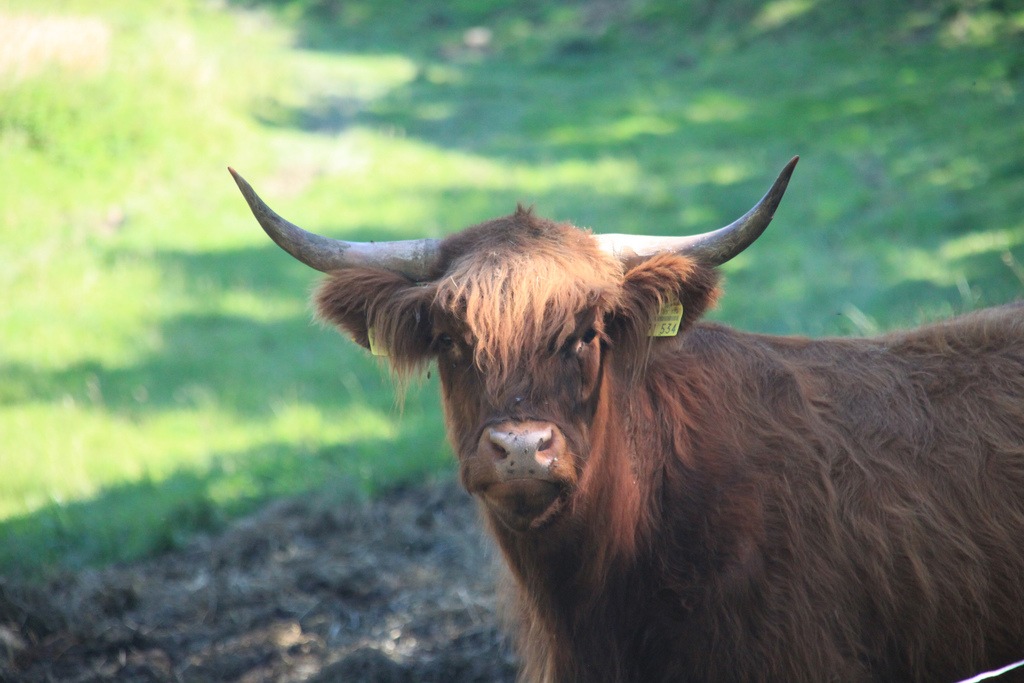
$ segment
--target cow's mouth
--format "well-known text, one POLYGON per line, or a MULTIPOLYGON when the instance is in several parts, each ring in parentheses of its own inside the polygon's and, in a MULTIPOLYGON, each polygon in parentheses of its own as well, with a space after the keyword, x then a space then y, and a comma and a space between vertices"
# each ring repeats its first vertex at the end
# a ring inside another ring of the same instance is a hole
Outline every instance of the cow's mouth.
POLYGON ((519 478, 493 483, 481 491, 479 495, 489 510, 506 526, 512 531, 523 533, 540 529, 557 517, 563 506, 564 498, 564 488, 555 482, 530 478, 519 478))

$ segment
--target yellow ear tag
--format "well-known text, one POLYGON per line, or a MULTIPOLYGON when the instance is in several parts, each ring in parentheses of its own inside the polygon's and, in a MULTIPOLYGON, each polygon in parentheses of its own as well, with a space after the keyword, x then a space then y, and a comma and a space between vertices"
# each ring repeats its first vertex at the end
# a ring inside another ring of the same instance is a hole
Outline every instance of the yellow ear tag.
POLYGON ((684 311, 683 306, 675 296, 671 296, 662 306, 650 329, 648 336, 655 337, 666 337, 677 336, 684 311))
POLYGON ((369 327, 367 333, 369 345, 372 355, 382 357, 386 357, 389 355, 386 348, 379 344, 377 340, 375 331, 373 327, 369 327))

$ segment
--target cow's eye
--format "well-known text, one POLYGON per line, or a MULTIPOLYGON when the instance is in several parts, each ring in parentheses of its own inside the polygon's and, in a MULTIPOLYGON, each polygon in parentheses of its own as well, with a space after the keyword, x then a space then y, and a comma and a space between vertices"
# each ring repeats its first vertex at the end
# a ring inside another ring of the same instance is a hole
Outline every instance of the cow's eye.
POLYGON ((452 349, 454 343, 452 338, 447 334, 439 334, 434 341, 434 347, 436 352, 446 352, 452 349))
POLYGON ((589 345, 594 339, 597 333, 594 329, 590 329, 574 341, 569 348, 577 355, 580 355, 584 353, 589 345))

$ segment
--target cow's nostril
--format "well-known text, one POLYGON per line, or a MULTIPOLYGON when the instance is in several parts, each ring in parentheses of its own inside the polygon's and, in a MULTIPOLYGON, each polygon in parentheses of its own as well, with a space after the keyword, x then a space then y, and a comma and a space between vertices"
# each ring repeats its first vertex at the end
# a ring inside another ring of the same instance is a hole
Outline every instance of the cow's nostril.
POLYGON ((542 452, 548 450, 552 446, 554 441, 552 432, 548 431, 541 439, 538 444, 537 449, 538 452, 542 452))
POLYGON ((494 448, 494 454, 497 460, 503 460, 507 458, 512 446, 512 435, 504 432, 500 432, 489 430, 488 435, 488 439, 494 448))

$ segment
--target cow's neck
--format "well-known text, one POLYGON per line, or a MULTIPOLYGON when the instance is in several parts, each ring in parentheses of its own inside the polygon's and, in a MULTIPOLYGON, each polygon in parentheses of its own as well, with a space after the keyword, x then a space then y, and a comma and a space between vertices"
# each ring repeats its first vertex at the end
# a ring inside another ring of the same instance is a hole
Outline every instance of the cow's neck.
POLYGON ((638 604, 652 595, 651 587, 638 584, 639 578, 650 574, 628 565, 637 558, 620 556, 597 559, 611 550, 598 537, 602 528, 585 526, 570 519, 558 531, 561 538, 556 542, 540 538, 514 538, 499 533, 498 538, 519 588, 515 603, 526 605, 527 621, 520 635, 527 650, 544 652, 553 681, 585 680, 589 681, 642 680, 636 672, 623 669, 627 662, 636 662, 636 658, 626 651, 640 631, 651 625, 637 622, 636 617, 649 612, 638 604))

